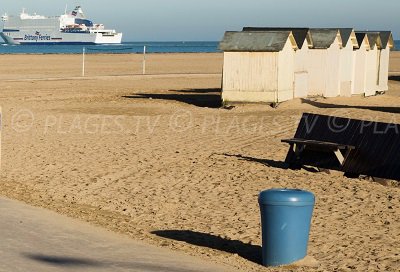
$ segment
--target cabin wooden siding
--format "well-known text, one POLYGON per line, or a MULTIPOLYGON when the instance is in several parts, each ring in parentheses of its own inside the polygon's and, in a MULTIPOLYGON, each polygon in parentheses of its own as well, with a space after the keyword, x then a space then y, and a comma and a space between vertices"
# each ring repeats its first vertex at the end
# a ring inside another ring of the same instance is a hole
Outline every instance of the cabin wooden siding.
POLYGON ((309 90, 308 83, 309 79, 308 72, 308 67, 309 49, 307 40, 305 39, 301 49, 295 51, 295 57, 294 72, 295 70, 294 79, 294 97, 297 98, 307 97, 308 95, 308 88, 309 90))
POLYGON ((336 97, 340 95, 340 67, 341 69, 340 60, 340 47, 338 39, 338 37, 329 49, 328 48, 327 72, 326 77, 327 75, 327 81, 326 90, 324 96, 325 97, 336 97))
POLYGON ((309 78, 309 95, 314 96, 318 95, 326 97, 334 97, 339 96, 340 92, 340 46, 339 41, 337 37, 330 47, 326 49, 310 49, 309 52, 308 72, 309 78))
POLYGON ((295 60, 295 51, 292 47, 291 42, 288 40, 283 50, 279 52, 278 67, 278 79, 277 102, 281 102, 290 100, 294 98, 294 82, 295 60))
POLYGON ((223 82, 222 98, 224 102, 263 102, 264 100, 270 102, 275 102, 276 91, 278 87, 277 82, 277 78, 278 52, 224 52, 224 59, 223 82))
POLYGON ((309 87, 308 96, 314 96, 318 95, 322 96, 324 94, 326 87, 326 77, 327 70, 326 72, 327 62, 327 50, 323 49, 311 49, 309 53, 308 73, 309 77, 309 87))
POLYGON ((379 90, 380 92, 384 92, 388 90, 389 65, 390 54, 390 50, 394 47, 394 42, 392 34, 390 31, 380 31, 379 34, 381 45, 380 55, 379 86, 379 90))
POLYGON ((350 97, 352 94, 353 87, 354 83, 354 77, 353 75, 354 71, 355 53, 352 41, 351 42, 351 38, 347 43, 345 47, 343 47, 340 51, 340 96, 346 97, 350 97))
POLYGON ((367 51, 366 63, 365 68, 366 66, 366 81, 365 96, 371 96, 375 95, 379 88, 379 81, 378 83, 379 78, 378 73, 379 75, 379 70, 378 66, 379 62, 379 51, 377 45, 370 45, 370 47, 369 51, 367 51))
POLYGON ((388 89, 389 66, 390 52, 390 48, 388 45, 385 49, 382 48, 379 53, 380 55, 379 75, 379 82, 378 91, 383 92, 387 91, 388 89))
POLYGON ((355 50, 354 53, 354 59, 355 59, 353 76, 354 78, 354 85, 352 91, 352 95, 364 95, 366 90, 366 80, 367 72, 366 74, 367 53, 369 49, 369 44, 368 46, 367 42, 365 38, 364 41, 360 44, 360 48, 355 50))
POLYGON ((274 103, 286 101, 293 98, 294 72, 294 51, 290 39, 288 39, 282 51, 276 52, 224 52, 223 78, 222 99, 224 103, 235 102, 253 102, 274 103))

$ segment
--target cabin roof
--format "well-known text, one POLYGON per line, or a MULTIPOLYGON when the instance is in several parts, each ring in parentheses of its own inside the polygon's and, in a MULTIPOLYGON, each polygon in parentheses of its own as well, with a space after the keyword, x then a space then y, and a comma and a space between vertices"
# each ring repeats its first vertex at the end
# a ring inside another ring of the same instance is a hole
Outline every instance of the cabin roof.
POLYGON ((365 31, 358 31, 355 33, 364 34, 368 37, 367 38, 369 43, 369 47, 374 50, 375 46, 381 47, 381 43, 380 36, 379 32, 365 31))
POLYGON ((324 28, 326 29, 318 29, 314 28, 309 30, 310 39, 312 43, 311 48, 316 49, 326 49, 330 47, 334 42, 338 34, 338 29, 324 28))
MULTIPOLYGON (((361 46, 363 42, 366 38, 367 34, 364 32, 357 32, 355 33, 357 41, 359 47, 361 47, 361 46)), ((367 44, 369 47, 369 43, 367 38, 366 42, 367 40, 367 44)))
POLYGON ((378 45, 380 46, 380 37, 379 32, 368 32, 367 35, 371 49, 372 49, 376 48, 374 47, 378 45))
POLYGON ((262 31, 248 31, 244 32, 230 31, 226 31, 223 40, 221 41, 219 46, 222 51, 231 52, 278 52, 283 50, 288 39, 290 40, 294 49, 298 48, 294 38, 291 31, 270 31, 266 32, 262 31))
POLYGON ((394 46, 394 41, 393 36, 391 31, 375 31, 373 32, 378 32, 379 34, 381 45, 382 48, 384 49, 388 48, 386 47, 393 48, 394 46))
MULTIPOLYGON (((338 28, 341 38, 342 42, 342 46, 345 47, 346 47, 348 42, 353 42, 352 37, 354 37, 354 30, 351 28, 338 28)), ((354 40, 353 46, 356 46, 356 42, 354 40)))
POLYGON ((361 31, 358 33, 364 33, 367 35, 370 42, 372 43, 376 43, 371 45, 373 49, 376 44, 381 49, 385 49, 388 47, 390 48, 394 48, 394 41, 393 36, 391 31, 361 31))
POLYGON ((308 34, 309 28, 286 27, 245 27, 244 26, 243 31, 249 31, 253 32, 258 31, 291 31, 299 49, 301 49, 306 39, 308 34))

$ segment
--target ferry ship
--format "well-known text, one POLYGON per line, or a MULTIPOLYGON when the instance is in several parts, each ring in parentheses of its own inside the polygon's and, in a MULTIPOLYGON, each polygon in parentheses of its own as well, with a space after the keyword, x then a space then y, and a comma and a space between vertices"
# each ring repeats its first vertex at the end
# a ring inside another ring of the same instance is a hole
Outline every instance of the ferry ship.
POLYGON ((82 10, 81 6, 77 6, 72 12, 64 14, 60 16, 48 17, 35 14, 31 15, 26 13, 24 9, 19 16, 11 16, 4 14, 1 18, 3 24, 3 28, 0 33, 1 38, 8 44, 14 45, 33 44, 120 44, 122 40, 122 33, 119 33, 112 29, 106 29, 103 24, 96 24, 86 18, 82 10))

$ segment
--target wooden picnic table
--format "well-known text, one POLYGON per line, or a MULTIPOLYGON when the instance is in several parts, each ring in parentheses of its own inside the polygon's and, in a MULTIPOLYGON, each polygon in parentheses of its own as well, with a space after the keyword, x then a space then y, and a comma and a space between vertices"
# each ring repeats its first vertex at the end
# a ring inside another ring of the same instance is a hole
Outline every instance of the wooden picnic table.
MULTIPOLYGON (((351 151, 357 147, 350 145, 346 145, 338 143, 313 140, 304 139, 298 138, 293 138, 289 139, 284 139, 280 142, 288 143, 296 156, 296 160, 300 157, 302 152, 307 148, 310 148, 316 151, 325 152, 333 152, 337 158, 341 166, 343 166, 351 151)), ((288 162, 293 164, 294 162, 288 162)))

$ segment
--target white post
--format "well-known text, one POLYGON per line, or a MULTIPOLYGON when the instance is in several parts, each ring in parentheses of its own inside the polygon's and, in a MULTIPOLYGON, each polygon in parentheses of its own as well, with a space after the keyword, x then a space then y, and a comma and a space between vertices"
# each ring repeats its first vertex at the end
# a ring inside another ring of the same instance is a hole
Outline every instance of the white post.
POLYGON ((86 49, 87 48, 83 47, 82 63, 82 77, 85 77, 85 53, 86 49))
POLYGON ((144 46, 143 51, 143 60, 142 67, 143 69, 142 74, 145 75, 146 73, 146 46, 144 46))

